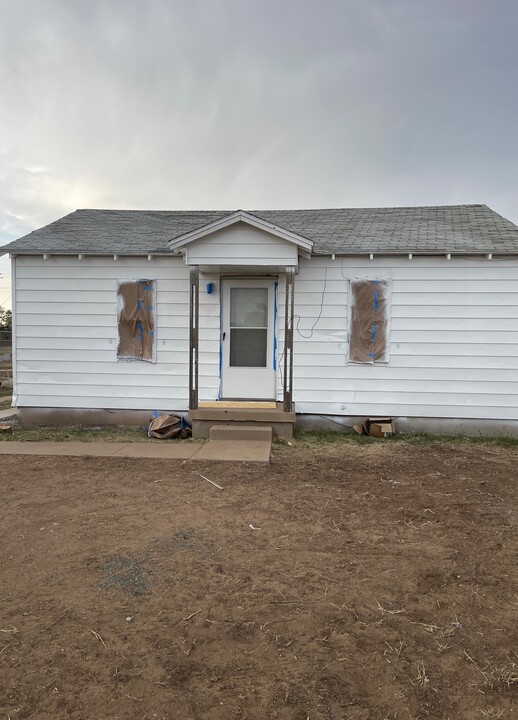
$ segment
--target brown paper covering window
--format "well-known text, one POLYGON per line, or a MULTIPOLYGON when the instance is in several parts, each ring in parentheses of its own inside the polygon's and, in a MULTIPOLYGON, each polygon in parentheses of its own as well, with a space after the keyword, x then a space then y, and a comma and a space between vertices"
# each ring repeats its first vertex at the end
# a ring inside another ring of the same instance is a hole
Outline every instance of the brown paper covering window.
POLYGON ((154 301, 154 281, 146 280, 120 282, 118 289, 118 330, 119 340, 117 354, 118 359, 133 359, 147 361, 154 361, 154 334, 155 330, 153 305, 154 301))
POLYGON ((388 282, 380 280, 363 280, 361 281, 351 281, 351 319, 349 349, 349 358, 351 362, 365 363, 386 362, 388 341, 387 334, 388 282))

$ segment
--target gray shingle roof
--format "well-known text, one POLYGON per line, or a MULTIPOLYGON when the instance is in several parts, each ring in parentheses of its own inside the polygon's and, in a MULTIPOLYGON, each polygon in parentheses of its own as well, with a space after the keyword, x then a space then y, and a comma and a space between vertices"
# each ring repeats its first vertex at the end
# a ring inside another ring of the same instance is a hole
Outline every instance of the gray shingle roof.
MULTIPOLYGON (((484 205, 426 206, 424 207, 249 211, 253 215, 313 241, 313 254, 402 253, 475 253, 518 254, 518 227, 484 205)), ((3 247, 0 251, 21 254, 111 254, 132 255, 169 253, 168 241, 222 218, 234 211, 159 211, 84 209, 78 210, 3 247)))

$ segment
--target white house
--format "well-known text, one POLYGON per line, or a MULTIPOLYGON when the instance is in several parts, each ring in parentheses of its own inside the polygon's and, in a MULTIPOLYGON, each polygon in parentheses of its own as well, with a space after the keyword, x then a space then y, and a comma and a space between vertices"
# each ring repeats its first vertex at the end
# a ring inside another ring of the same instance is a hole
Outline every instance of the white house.
POLYGON ((227 420, 273 423, 280 433, 289 433, 293 421, 350 426, 360 416, 392 416, 401 428, 518 434, 518 227, 482 204, 438 207, 231 212, 78 210, 1 248, 12 256, 14 401, 24 422, 141 423, 158 412, 190 413, 197 434, 204 434, 207 425, 227 420))

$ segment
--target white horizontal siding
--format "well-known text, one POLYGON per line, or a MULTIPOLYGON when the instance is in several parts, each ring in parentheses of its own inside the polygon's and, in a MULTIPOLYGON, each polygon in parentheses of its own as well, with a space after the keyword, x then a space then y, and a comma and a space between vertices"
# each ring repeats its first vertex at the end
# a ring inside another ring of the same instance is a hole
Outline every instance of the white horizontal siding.
MULTIPOLYGON (((294 397, 298 412, 323 414, 518 419, 518 259, 413 258, 359 258, 301 260, 295 282, 294 397), (392 288, 390 318, 390 360, 388 366, 348 365, 348 279, 357 277, 390 278, 392 288)), ((16 259, 16 382, 19 406, 187 410, 189 327, 188 269, 181 258, 120 258, 53 258, 20 257, 16 259), (140 278, 157 280, 157 363, 117 362, 117 281, 140 278)), ((200 399, 217 399, 219 391, 220 277, 203 276, 200 285, 200 399), (215 281, 215 291, 209 296, 205 290, 208 281, 215 281)), ((284 277, 280 279, 278 299, 278 387, 282 388, 284 277)), ((223 247, 240 248, 235 236, 223 247)), ((278 239, 265 243, 278 248, 278 239)))
MULTIPOLYGON (((18 406, 51 407, 76 407, 149 410, 158 409, 186 410, 188 405, 189 306, 189 271, 182 258, 120 258, 115 261, 111 258, 87 257, 80 261, 75 257, 52 257, 48 259, 32 256, 15 258, 16 288, 16 390, 18 406), (116 355, 118 341, 117 318, 117 283, 123 279, 156 279, 156 363, 118 361, 116 355)), ((217 399, 219 388, 219 295, 208 296, 203 290, 200 294, 200 393, 207 398, 217 399)), ((210 278, 202 278, 202 288, 210 278)))
MULTIPOLYGON (((66 360, 63 360, 63 351, 55 347, 49 348, 43 348, 21 347, 18 343, 18 362, 21 366, 25 363, 35 363, 39 365, 43 362, 50 361, 55 365, 60 362, 71 363, 88 361, 90 363, 109 364, 113 363, 113 346, 105 350, 99 349, 79 349, 68 347, 66 360)), ((178 348, 170 350, 162 348, 161 352, 162 360, 165 364, 173 365, 175 368, 183 366, 184 359, 178 358, 178 348)), ((217 348, 213 350, 213 342, 204 350, 203 365, 219 364, 219 352, 217 348)), ((132 373, 143 372, 148 373, 147 364, 125 360, 119 362, 128 364, 132 373), (143 370, 136 370, 142 366, 143 370)), ((186 359, 184 367, 188 367, 186 359)))
POLYGON ((31 394, 26 387, 21 388, 24 400, 23 407, 81 408, 108 409, 118 409, 131 410, 140 409, 151 412, 158 410, 168 411, 175 410, 186 410, 187 400, 179 400, 177 396, 185 394, 183 387, 170 389, 166 387, 148 389, 144 398, 130 393, 120 395, 112 393, 107 389, 105 394, 91 394, 87 396, 82 392, 77 392, 77 388, 64 387, 62 394, 56 393, 42 395, 38 394, 31 394))
MULTIPOLYGON (((295 284, 294 396, 298 412, 343 415, 372 415, 518 419, 518 259, 447 258, 367 258, 349 258, 300 260, 295 284), (377 366, 348 364, 348 279, 371 277, 391 279, 390 342, 390 364, 377 366)), ((280 286, 279 309, 280 353, 283 349, 284 281, 280 286)), ((281 362, 279 381, 283 370, 281 362)))
MULTIPOLYGON (((107 340, 115 342, 113 324, 109 326, 74 326, 67 317, 62 325, 56 325, 38 326, 33 324, 26 326, 19 324, 17 330, 17 336, 21 341, 25 338, 38 339, 42 338, 53 339, 69 339, 80 338, 88 340, 107 340)), ((175 348, 182 347, 188 340, 188 328, 180 328, 160 325, 156 332, 158 348, 175 343, 175 348)), ((209 341, 219 341, 219 330, 214 328, 204 330, 204 340, 209 341)))
POLYGON ((170 281, 185 281, 186 277, 183 262, 178 262, 178 258, 171 258, 176 265, 171 265, 170 259, 154 257, 150 262, 143 258, 139 261, 134 258, 124 258, 118 257, 116 261, 109 258, 85 257, 82 261, 78 261, 76 256, 71 256, 66 258, 53 256, 43 262, 36 256, 29 256, 23 259, 28 262, 24 265, 23 280, 45 281, 50 279, 63 280, 62 273, 63 267, 67 268, 67 281, 74 280, 82 280, 87 272, 89 281, 93 282, 100 280, 113 279, 122 262, 130 277, 145 279, 150 277, 157 268, 157 263, 168 262, 168 272, 164 273, 160 271, 163 279, 170 281))
MULTIPOLYGON (((72 314, 76 317, 84 316, 88 317, 94 314, 98 317, 105 316, 112 316, 113 308, 117 308, 117 303, 110 301, 109 303, 89 302, 90 301, 76 302, 67 302, 67 310, 68 314, 72 314)), ((22 300, 17 303, 17 313, 21 315, 25 313, 36 315, 45 315, 47 318, 59 316, 59 310, 58 306, 63 304, 61 300, 46 299, 36 304, 31 301, 26 301, 22 300)), ((187 301, 182 303, 173 303, 161 302, 161 310, 164 317, 177 318, 178 322, 183 318, 188 318, 189 303, 187 297, 187 301)))
MULTIPOLYGON (((406 294, 429 294, 433 297, 437 295, 450 294, 456 295, 470 293, 478 297, 488 294, 513 294, 516 286, 512 280, 498 280, 498 284, 493 290, 482 280, 471 281, 466 279, 450 281, 441 280, 441 288, 439 289, 435 280, 417 281, 394 278, 392 286, 394 294, 398 294, 399 304, 404 304, 406 294)), ((321 294, 324 279, 304 278, 301 273, 297 280, 297 290, 302 296, 314 293, 321 294)), ((344 281, 342 277, 336 279, 328 277, 325 291, 331 295, 342 293, 344 281)), ((411 266, 407 270, 411 272, 411 266)))
POLYGON ((237 223, 189 244, 186 251, 188 264, 205 265, 241 265, 245 267, 254 266, 297 265, 298 259, 298 249, 295 244, 270 234, 244 223, 237 223))
MULTIPOLYGON (((18 317, 22 318, 22 322, 25 327, 36 326, 41 326, 48 328, 65 325, 65 323, 77 327, 87 327, 91 326, 91 319, 92 315, 80 314, 75 314, 73 322, 70 314, 66 316, 49 313, 30 313, 18 312, 18 317)), ((183 330, 189 327, 189 306, 185 305, 180 309, 181 315, 174 315, 162 312, 160 323, 162 328, 175 328, 181 330, 183 335, 183 330)), ((98 313, 95 315, 97 327, 113 327, 113 308, 107 308, 102 314, 98 313)), ((212 317, 200 316, 199 323, 199 328, 207 330, 207 335, 214 331, 213 322, 212 317)))
MULTIPOLYGON (((91 350, 93 346, 98 350, 116 352, 117 342, 115 338, 99 338, 73 337, 53 338, 37 336, 28 338, 24 337, 17 337, 17 349, 21 351, 21 356, 25 350, 49 350, 74 351, 84 351, 91 350)), ((161 365, 164 346, 170 353, 174 353, 174 357, 180 358, 182 354, 188 352, 189 343, 188 338, 180 340, 172 340, 165 338, 162 333, 162 337, 157 337, 157 353, 160 353, 160 357, 155 364, 161 365)), ((219 347, 215 346, 214 342, 202 340, 199 342, 200 353, 219 353, 219 347)), ((116 362, 132 362, 134 361, 122 360, 116 362)))

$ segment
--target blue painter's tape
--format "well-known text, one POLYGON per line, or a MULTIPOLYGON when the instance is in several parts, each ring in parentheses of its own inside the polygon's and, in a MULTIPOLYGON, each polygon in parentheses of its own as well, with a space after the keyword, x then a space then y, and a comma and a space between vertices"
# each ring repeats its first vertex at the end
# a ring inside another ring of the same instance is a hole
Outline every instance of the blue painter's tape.
POLYGON ((154 310, 153 309, 153 306, 148 306, 147 310, 150 311, 154 310))
POLYGON ((139 298, 137 301, 137 309, 140 310, 141 308, 141 302, 139 298))
POLYGON ((137 322, 136 326, 139 334, 139 336, 138 340, 140 344, 142 344, 143 336, 143 330, 142 326, 140 322, 137 322))
POLYGON ((157 410, 154 411, 154 416, 155 418, 159 417, 159 414, 157 410))
POLYGON ((376 353, 370 353, 369 352, 368 357, 376 358, 376 353))
POLYGON ((150 336, 151 335, 154 335, 155 334, 154 331, 149 331, 150 336))
POLYGON ((380 291, 376 290, 374 292, 374 307, 375 311, 377 311, 379 306, 379 292, 380 291))
POLYGON ((373 324, 371 326, 371 341, 373 342, 375 341, 376 331, 376 326, 377 325, 373 324))
POLYGON ((279 281, 275 280, 274 285, 274 325, 273 329, 274 333, 273 354, 273 370, 276 371, 277 367, 277 294, 278 282, 279 281))

